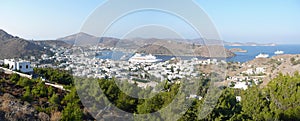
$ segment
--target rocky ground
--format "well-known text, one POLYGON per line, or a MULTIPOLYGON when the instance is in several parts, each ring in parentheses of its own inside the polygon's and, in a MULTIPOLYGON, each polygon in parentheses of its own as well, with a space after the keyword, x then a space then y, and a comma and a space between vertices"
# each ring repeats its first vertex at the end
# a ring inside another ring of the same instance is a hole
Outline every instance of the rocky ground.
POLYGON ((3 121, 17 121, 21 120, 28 121, 37 120, 46 121, 50 120, 50 116, 45 113, 36 111, 32 105, 19 99, 18 99, 12 95, 7 93, 6 93, 1 96, 0 97, 0 120, 3 121))
POLYGON ((263 82, 260 86, 264 86, 268 84, 268 83, 271 79, 276 77, 279 73, 292 75, 293 74, 298 71, 299 73, 300 71, 300 63, 295 63, 299 60, 300 62, 300 55, 290 54, 283 54, 285 55, 280 55, 274 56, 270 58, 257 58, 253 60, 244 63, 238 64, 240 63, 235 63, 231 64, 227 71, 227 75, 230 76, 238 75, 239 74, 244 71, 251 68, 262 67, 266 69, 266 74, 264 78, 263 77, 263 82), (292 57, 295 61, 295 62, 294 62, 291 61, 292 57))

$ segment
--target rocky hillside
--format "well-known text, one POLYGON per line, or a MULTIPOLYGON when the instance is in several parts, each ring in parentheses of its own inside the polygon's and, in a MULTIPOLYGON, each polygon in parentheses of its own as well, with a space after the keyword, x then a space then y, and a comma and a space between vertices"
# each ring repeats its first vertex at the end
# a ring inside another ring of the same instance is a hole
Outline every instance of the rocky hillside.
POLYGON ((63 41, 71 45, 82 46, 93 45, 99 43, 99 40, 100 38, 94 36, 81 32, 79 33, 68 36, 56 39, 59 40, 63 41))
POLYGON ((182 43, 172 42, 174 43, 158 44, 152 44, 146 45, 142 47, 137 50, 138 53, 144 53, 158 55, 180 56, 192 56, 211 57, 232 57, 236 55, 222 46, 214 45, 207 46, 197 45, 193 45, 182 43))
POLYGON ((59 47, 63 47, 68 48, 72 46, 72 45, 69 44, 63 41, 57 40, 43 40, 39 41, 34 41, 34 43, 40 46, 47 47, 55 48, 59 47))
POLYGON ((84 108, 80 101, 79 97, 77 95, 75 88, 70 86, 72 84, 66 84, 65 81, 72 81, 72 76, 69 72, 61 70, 56 69, 44 68, 44 69, 34 72, 38 75, 43 74, 50 74, 42 77, 48 77, 54 80, 48 80, 53 83, 56 79, 56 84, 63 85, 62 83, 65 83, 64 87, 67 86, 70 90, 68 91, 62 90, 46 84, 38 78, 34 79, 30 79, 23 77, 21 77, 17 74, 9 74, 4 71, 0 69, 0 121, 50 121, 57 121, 61 120, 65 121, 84 120, 94 120, 84 108))
POLYGON ((13 36, 2 30, 0 30, 0 59, 11 58, 23 58, 26 56, 35 56, 39 57, 44 53, 52 53, 48 50, 44 49, 44 47, 38 45, 32 41, 28 41, 24 39, 17 37, 13 36))
POLYGON ((24 120, 28 121, 33 120, 41 120, 45 121, 50 120, 50 118, 48 114, 41 112, 39 112, 33 108, 33 107, 30 103, 22 101, 19 99, 8 93, 6 93, 2 96, 0 96, 0 120, 3 121, 11 121, 24 120))
POLYGON ((271 80, 276 77, 281 73, 285 75, 292 75, 296 72, 300 72, 300 55, 298 54, 282 54, 284 55, 279 55, 273 56, 269 58, 256 58, 247 62, 239 64, 240 63, 230 63, 227 67, 231 69, 227 71, 227 75, 230 76, 234 76, 239 75, 243 72, 249 70, 247 69, 251 69, 255 70, 257 68, 264 68, 266 73, 259 78, 262 78, 263 82, 261 85, 262 86, 266 86, 269 82, 271 80))
MULTIPOLYGON (((115 38, 109 37, 97 37, 84 33, 80 33, 76 34, 61 38, 60 38, 56 40, 61 40, 70 44, 75 43, 75 45, 79 46, 98 45, 102 47, 110 48, 114 48, 133 52, 148 53, 158 55, 163 55, 186 56, 191 56, 214 57, 231 57, 235 56, 235 54, 229 51, 214 40, 215 41, 209 41, 213 43, 207 43, 205 44, 209 46, 206 46, 200 43, 193 43, 192 44, 190 40, 170 39, 162 39, 150 38, 146 39, 144 38, 122 39, 115 38)), ((199 40, 195 40, 193 41, 197 41, 199 40)))

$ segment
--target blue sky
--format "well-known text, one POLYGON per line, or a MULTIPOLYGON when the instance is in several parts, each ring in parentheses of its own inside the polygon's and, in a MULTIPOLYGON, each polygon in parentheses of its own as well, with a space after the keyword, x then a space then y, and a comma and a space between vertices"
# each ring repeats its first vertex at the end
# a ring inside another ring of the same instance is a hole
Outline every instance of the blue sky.
MULTIPOLYGON (((287 44, 300 43, 300 0, 222 0, 195 0, 196 3, 208 14, 218 30, 223 40, 235 42, 253 42, 266 43, 273 42, 281 44, 287 44)), ((0 29, 3 29, 9 33, 18 36, 28 39, 54 39, 79 32, 86 19, 96 8, 104 2, 104 0, 91 0, 87 1, 81 0, 74 1, 64 0, 45 0, 41 1, 33 0, 0 0, 0 29)), ((145 17, 145 21, 152 18, 145 17)))

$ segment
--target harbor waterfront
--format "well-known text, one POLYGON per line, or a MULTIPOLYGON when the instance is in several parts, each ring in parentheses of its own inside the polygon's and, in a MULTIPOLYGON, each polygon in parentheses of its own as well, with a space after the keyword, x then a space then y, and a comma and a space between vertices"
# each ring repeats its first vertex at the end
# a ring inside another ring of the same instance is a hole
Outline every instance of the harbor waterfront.
POLYGON ((111 48, 103 48, 96 46, 90 47, 84 51, 82 47, 66 48, 51 48, 50 50, 55 54, 51 56, 44 53, 39 60, 31 61, 32 66, 38 68, 56 68, 68 71, 72 71, 72 75, 76 77, 81 77, 107 79, 111 79, 126 80, 131 83, 135 83, 140 87, 145 88, 150 87, 154 87, 161 82, 167 80, 172 83, 177 83, 178 80, 183 79, 191 79, 200 78, 208 76, 219 69, 227 70, 226 78, 219 80, 224 81, 221 85, 245 90, 253 85, 267 84, 269 80, 281 72, 291 74, 299 70, 295 67, 295 70, 289 69, 287 71, 285 67, 292 68, 300 63, 298 58, 299 54, 297 51, 298 46, 294 45, 279 46, 241 46, 240 48, 249 52, 245 53, 236 53, 236 56, 232 58, 209 58, 186 56, 173 56, 155 55, 140 53, 131 53, 111 48), (278 50, 282 51, 287 54, 275 54, 278 50), (212 69, 214 66, 219 67, 217 70, 212 69), (261 53, 268 55, 264 57, 261 53), (240 57, 246 60, 239 60, 240 57), (231 63, 233 62, 239 62, 237 63, 231 63))
MULTIPOLYGON (((226 46, 224 47, 228 49, 235 48, 240 48, 247 51, 246 53, 244 52, 235 52, 236 56, 230 58, 226 58, 226 61, 229 62, 241 62, 241 63, 249 61, 255 59, 255 57, 261 53, 270 55, 268 56, 271 57, 277 54, 274 53, 279 50, 284 52, 284 54, 300 54, 300 45, 279 45, 275 46, 226 46)), ((122 60, 127 59, 127 60, 134 54, 130 53, 126 53, 119 51, 104 51, 101 56, 97 56, 97 58, 102 59, 122 60)), ((171 56, 159 55, 155 55, 158 59, 162 59, 162 61, 166 61, 172 59, 170 58, 176 57, 180 58, 184 60, 189 60, 196 57, 193 56, 171 56)), ((201 57, 197 57, 199 59, 209 59, 207 58, 201 57)))
POLYGON ((300 121, 300 0, 232 0, 228 1, 194 0, 91 0, 87 1, 47 0, 40 1, 26 0, 3 0, 0 5, 1 14, 0 25, 0 121, 300 121))

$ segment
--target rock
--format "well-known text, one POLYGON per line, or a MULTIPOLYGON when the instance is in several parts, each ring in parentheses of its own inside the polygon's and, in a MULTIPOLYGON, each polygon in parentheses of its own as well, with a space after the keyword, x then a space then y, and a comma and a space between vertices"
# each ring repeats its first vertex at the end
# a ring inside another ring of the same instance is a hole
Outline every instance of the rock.
POLYGON ((232 48, 228 50, 232 52, 237 52, 246 53, 249 51, 245 50, 244 50, 240 48, 232 48))
POLYGON ((38 114, 38 118, 42 121, 49 121, 50 119, 49 115, 43 112, 41 112, 38 114))
POLYGON ((29 103, 21 101, 20 99, 16 99, 13 95, 6 93, 2 96, 0 96, 0 120, 3 121, 20 121, 18 120, 26 121, 39 120, 46 121, 50 120, 50 117, 46 114, 42 112, 38 113, 38 111, 33 108, 29 103))

